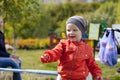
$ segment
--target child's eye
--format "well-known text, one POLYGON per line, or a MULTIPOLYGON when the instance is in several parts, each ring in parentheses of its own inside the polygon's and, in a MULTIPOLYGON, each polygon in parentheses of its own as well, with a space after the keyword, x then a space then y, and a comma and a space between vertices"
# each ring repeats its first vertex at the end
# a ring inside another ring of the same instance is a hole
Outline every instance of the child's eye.
POLYGON ((69 28, 67 31, 70 32, 69 28))
POLYGON ((79 31, 76 29, 72 30, 75 31, 79 31))

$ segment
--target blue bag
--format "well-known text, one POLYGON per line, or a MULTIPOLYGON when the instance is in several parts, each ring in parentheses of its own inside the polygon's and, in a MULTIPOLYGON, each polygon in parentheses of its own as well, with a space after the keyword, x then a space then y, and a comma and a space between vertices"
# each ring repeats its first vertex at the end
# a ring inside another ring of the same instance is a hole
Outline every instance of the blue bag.
POLYGON ((113 66, 117 64, 118 55, 117 52, 117 43, 116 45, 115 39, 113 35, 113 31, 111 30, 109 30, 109 34, 110 35, 106 36, 106 31, 103 37, 100 42, 100 49, 99 54, 100 62, 104 64, 109 66, 113 66), (102 41, 106 39, 108 41, 105 41, 105 43, 102 41))
POLYGON ((100 62, 104 64, 104 54, 107 42, 107 38, 108 40, 107 36, 107 32, 106 30, 103 36, 100 40, 99 43, 100 41, 100 47, 98 55, 100 60, 100 62))

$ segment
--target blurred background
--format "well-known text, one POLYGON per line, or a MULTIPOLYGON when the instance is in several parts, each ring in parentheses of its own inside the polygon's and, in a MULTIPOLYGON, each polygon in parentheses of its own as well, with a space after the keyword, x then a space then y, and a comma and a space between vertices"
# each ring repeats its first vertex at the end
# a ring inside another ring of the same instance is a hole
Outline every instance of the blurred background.
MULTIPOLYGON (((61 39, 66 38, 65 27, 66 21, 70 16, 77 15, 83 16, 87 20, 88 24, 88 29, 86 33, 86 37, 85 38, 89 41, 88 43, 93 47, 94 42, 90 42, 93 41, 88 39, 89 35, 88 36, 89 33, 90 23, 99 24, 100 24, 98 39, 97 41, 103 36, 104 28, 111 27, 113 23, 114 24, 120 24, 120 0, 0 0, 0 16, 2 16, 4 20, 4 27, 3 32, 5 33, 6 41, 5 39, 6 44, 10 45, 17 49, 17 53, 21 58, 23 62, 22 68, 38 69, 51 70, 56 70, 56 67, 57 63, 44 64, 40 64, 39 57, 46 49, 50 49, 54 47, 59 41, 61 39)), ((120 75, 115 71, 120 67, 120 63, 119 63, 114 67, 112 67, 106 66, 98 62, 98 63, 101 68, 103 72, 103 77, 107 79, 104 80, 120 80, 120 75)), ((26 80, 42 80, 43 79, 32 77, 29 79, 31 75, 25 77, 23 73, 23 79, 26 80)), ((53 78, 49 79, 48 78, 45 80, 55 80, 54 76, 53 78)), ((96 55, 97 55, 99 49, 95 51, 96 55)), ((95 43, 96 46, 99 43, 95 43)))

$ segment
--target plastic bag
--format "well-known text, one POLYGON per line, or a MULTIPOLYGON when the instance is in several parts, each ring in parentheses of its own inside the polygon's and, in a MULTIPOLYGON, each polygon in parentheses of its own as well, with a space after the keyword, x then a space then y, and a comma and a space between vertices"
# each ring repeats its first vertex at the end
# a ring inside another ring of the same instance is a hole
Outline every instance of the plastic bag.
MULTIPOLYGON (((105 37, 103 36, 103 37, 100 43, 99 59, 100 58, 101 63, 102 63, 109 66, 114 66, 115 64, 117 64, 118 54, 117 54, 117 45, 115 41, 115 39, 112 33, 113 33, 112 30, 109 31, 109 34, 108 37, 106 36, 105 37), (105 40, 105 42, 102 41, 105 40), (106 39, 106 40, 105 39, 106 39), (107 41, 107 42, 106 42, 107 41)), ((106 35, 106 33, 104 35, 106 35)))
POLYGON ((107 62, 107 65, 111 66, 115 66, 113 65, 117 64, 118 55, 117 50, 117 45, 115 41, 115 39, 112 34, 112 31, 110 31, 108 38, 108 40, 105 51, 105 58, 104 56, 105 60, 104 60, 106 64, 107 62))
POLYGON ((107 31, 106 31, 103 36, 100 40, 100 47, 98 55, 101 62, 102 63, 104 64, 104 54, 107 42, 108 38, 107 37, 107 31))

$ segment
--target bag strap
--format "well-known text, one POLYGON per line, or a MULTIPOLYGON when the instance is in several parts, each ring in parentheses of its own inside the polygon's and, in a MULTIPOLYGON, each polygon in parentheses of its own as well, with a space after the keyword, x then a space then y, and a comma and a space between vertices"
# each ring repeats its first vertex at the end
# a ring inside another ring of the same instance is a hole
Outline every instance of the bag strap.
POLYGON ((120 30, 119 29, 107 28, 104 30, 107 32, 106 36, 108 36, 111 30, 112 34, 112 36, 116 41, 118 45, 119 45, 117 40, 115 36, 115 32, 114 34, 115 31, 120 32, 120 30))

